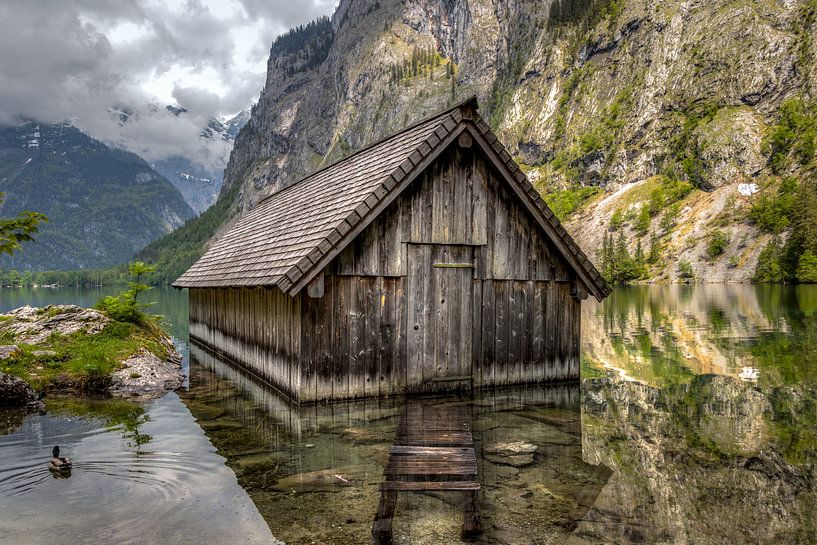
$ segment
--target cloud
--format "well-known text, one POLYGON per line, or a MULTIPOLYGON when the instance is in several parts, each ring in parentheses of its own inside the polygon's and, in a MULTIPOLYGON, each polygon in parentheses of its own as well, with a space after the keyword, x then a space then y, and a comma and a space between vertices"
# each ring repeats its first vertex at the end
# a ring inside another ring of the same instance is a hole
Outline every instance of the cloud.
POLYGON ((197 136, 210 118, 227 116, 250 106, 264 85, 266 57, 273 37, 291 27, 332 12, 334 0, 196 0, 111 2, 107 0, 6 0, 0 3, 0 120, 1 125, 17 124, 26 118, 48 123, 69 120, 96 138, 126 147, 152 161, 179 154, 215 165, 226 158, 223 142, 204 149, 197 136), (136 112, 123 128, 109 110, 117 108, 136 112), (163 109, 166 104, 174 102, 190 110, 178 118, 163 109))

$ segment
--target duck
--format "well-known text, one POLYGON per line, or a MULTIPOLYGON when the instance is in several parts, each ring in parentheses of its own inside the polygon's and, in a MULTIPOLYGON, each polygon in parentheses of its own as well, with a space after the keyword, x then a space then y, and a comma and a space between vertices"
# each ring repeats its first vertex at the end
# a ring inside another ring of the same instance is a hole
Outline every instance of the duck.
POLYGON ((49 469, 56 471, 70 471, 72 467, 72 463, 68 457, 60 457, 60 450, 59 446, 55 446, 52 451, 52 457, 51 461, 49 465, 49 469))

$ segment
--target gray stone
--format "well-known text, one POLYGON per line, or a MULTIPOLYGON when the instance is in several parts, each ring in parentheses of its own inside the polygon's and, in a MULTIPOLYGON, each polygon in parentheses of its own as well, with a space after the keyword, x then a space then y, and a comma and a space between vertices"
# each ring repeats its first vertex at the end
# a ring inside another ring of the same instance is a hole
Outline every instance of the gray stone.
POLYGON ((90 335, 99 334, 111 320, 103 313, 97 310, 80 307, 76 305, 49 305, 42 308, 37 308, 26 306, 15 309, 3 315, 13 319, 0 323, 0 332, 11 333, 18 342, 29 344, 39 344, 44 342, 54 333, 67 336, 80 332, 90 335))
POLYGON ((32 355, 38 358, 53 358, 58 356, 58 352, 51 350, 36 350, 31 352, 32 355))
POLYGON ((168 390, 179 388, 183 384, 184 376, 177 358, 170 358, 166 362, 142 347, 138 353, 128 358, 122 362, 122 367, 113 374, 111 391, 112 395, 121 397, 128 396, 136 396, 145 398, 156 397, 168 390))
POLYGON ((17 345, 2 345, 0 348, 0 360, 7 360, 15 357, 21 351, 17 345))
POLYGON ((44 405, 38 398, 36 392, 24 381, 18 378, 5 373, 0 373, 0 407, 21 407, 30 410, 37 410, 42 409, 44 405))
POLYGON ((512 442, 496 443, 485 448, 485 455, 487 459, 495 463, 509 465, 514 467, 518 467, 531 464, 534 460, 534 453, 538 450, 538 446, 521 441, 514 441, 512 442))

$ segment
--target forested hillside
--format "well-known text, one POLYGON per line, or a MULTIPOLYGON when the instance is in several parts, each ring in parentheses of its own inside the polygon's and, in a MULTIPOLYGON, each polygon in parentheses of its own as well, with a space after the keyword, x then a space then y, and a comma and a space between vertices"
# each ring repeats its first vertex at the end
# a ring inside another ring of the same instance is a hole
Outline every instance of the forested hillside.
POLYGON ((0 208, 0 216, 9 217, 27 209, 43 213, 49 218, 33 241, 12 256, 0 256, 0 269, 35 270, 101 268, 128 261, 135 252, 157 238, 172 231, 193 216, 193 212, 176 189, 144 161, 132 153, 113 149, 67 124, 47 125, 30 122, 22 126, 0 129, 0 192, 5 192, 5 201, 0 208))

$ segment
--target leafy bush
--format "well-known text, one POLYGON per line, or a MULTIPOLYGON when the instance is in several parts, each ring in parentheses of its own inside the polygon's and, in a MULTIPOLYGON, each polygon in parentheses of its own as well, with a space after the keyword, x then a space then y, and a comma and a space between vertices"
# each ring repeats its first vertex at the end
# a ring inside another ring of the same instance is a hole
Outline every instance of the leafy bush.
POLYGON ((785 274, 781 262, 783 255, 783 248, 779 237, 774 237, 759 255, 758 261, 753 279, 754 282, 771 283, 779 283, 785 281, 785 274))
POLYGON ((782 182, 776 193, 772 195, 765 192, 754 202, 749 212, 749 219, 764 231, 777 234, 782 232, 789 227, 798 184, 797 178, 787 176, 782 182))
POLYGON ((122 322, 141 323, 145 321, 144 310, 151 305, 138 301, 139 294, 152 288, 142 282, 144 275, 154 272, 155 268, 137 260, 129 265, 128 270, 132 280, 128 282, 128 289, 117 296, 107 296, 98 302, 96 308, 103 311, 115 320, 122 322))
POLYGON ((620 229, 624 223, 624 214, 621 209, 616 209, 612 215, 610 221, 610 229, 615 231, 620 229))
POLYGON ((809 250, 801 254, 796 273, 797 281, 801 283, 817 283, 817 256, 809 250))
POLYGON ((689 261, 680 261, 678 265, 678 270, 680 278, 685 279, 694 279, 695 275, 693 267, 689 261))
POLYGON ((599 187, 579 187, 579 188, 561 191, 546 195, 544 199, 550 208, 560 220, 564 220, 579 208, 586 201, 601 191, 599 187))
POLYGON ((710 234, 707 246, 707 254, 711 260, 723 254, 730 242, 730 237, 728 233, 720 230, 716 230, 710 234))
POLYGON ((647 206, 642 206, 639 211, 636 217, 634 228, 638 233, 642 235, 646 234, 649 230, 650 225, 651 221, 651 216, 647 206))
POLYGON ((772 130, 766 142, 766 146, 770 156, 770 164, 774 172, 782 172, 793 158, 800 164, 804 165, 810 162, 814 157, 817 144, 817 107, 813 104, 809 104, 799 99, 785 101, 780 107, 780 121, 772 130))

